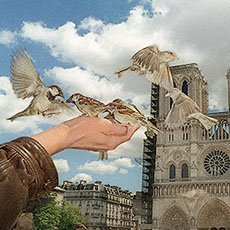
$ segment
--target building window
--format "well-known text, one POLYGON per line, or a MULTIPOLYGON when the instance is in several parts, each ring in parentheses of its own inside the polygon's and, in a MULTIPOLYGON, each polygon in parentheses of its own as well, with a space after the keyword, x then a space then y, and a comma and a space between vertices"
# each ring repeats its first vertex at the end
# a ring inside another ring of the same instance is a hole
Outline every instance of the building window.
POLYGON ((169 134, 169 142, 173 142, 174 140, 174 134, 170 133, 172 134, 169 134))
POLYGON ((188 84, 186 80, 184 80, 182 86, 182 92, 187 95, 188 95, 188 84))
POLYGON ((188 166, 185 162, 182 166, 181 171, 181 177, 184 178, 188 178, 188 166))
POLYGON ((224 151, 220 150, 213 150, 209 152, 205 158, 204 163, 204 167, 209 174, 215 176, 223 175, 224 174, 229 170, 230 166, 230 159, 228 155, 224 151))
POLYGON ((171 166, 170 164, 169 172, 169 176, 170 180, 172 180, 176 178, 176 168, 174 164, 172 164, 171 166))

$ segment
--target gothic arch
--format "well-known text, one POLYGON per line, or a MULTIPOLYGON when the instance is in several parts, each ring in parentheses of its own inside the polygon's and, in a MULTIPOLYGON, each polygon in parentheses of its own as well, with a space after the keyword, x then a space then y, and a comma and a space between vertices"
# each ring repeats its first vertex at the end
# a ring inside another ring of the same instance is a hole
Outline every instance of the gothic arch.
POLYGON ((170 230, 174 229, 179 230, 188 230, 190 229, 189 222, 189 218, 187 214, 179 207, 176 205, 174 205, 170 208, 169 208, 163 216, 161 220, 161 225, 160 230, 170 230))
POLYGON ((214 198, 210 200, 203 206, 198 215, 197 222, 198 230, 201 229, 209 229, 213 227, 220 228, 220 227, 224 227, 229 230, 230 226, 230 209, 226 203, 217 198, 214 198))
POLYGON ((187 96, 189 92, 189 88, 188 85, 189 85, 187 80, 184 80, 182 83, 182 89, 181 89, 183 93, 185 93, 187 96))
POLYGON ((183 82, 185 81, 189 84, 188 85, 191 83, 191 77, 187 75, 183 75, 183 77, 179 79, 178 86, 182 87, 183 82))

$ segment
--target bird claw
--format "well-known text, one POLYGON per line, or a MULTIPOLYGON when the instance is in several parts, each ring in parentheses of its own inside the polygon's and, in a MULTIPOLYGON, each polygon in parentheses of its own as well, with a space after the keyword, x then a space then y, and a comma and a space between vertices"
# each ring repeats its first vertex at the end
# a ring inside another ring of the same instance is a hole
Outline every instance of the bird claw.
POLYGON ((55 113, 56 109, 48 109, 44 111, 43 110, 42 115, 45 117, 51 117, 51 116, 60 114, 62 112, 56 112, 55 113))

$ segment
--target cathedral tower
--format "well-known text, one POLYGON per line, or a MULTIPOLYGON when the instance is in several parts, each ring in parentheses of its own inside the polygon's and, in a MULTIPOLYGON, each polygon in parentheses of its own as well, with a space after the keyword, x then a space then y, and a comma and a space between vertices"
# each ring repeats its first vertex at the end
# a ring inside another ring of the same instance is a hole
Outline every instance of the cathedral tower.
MULTIPOLYGON (((225 230, 230 229, 230 149, 229 125, 230 117, 229 113, 224 112, 216 113, 208 113, 208 89, 207 84, 196 63, 170 67, 173 76, 174 86, 181 90, 195 101, 200 107, 203 113, 220 120, 218 124, 207 132, 198 121, 192 120, 182 127, 174 130, 165 130, 163 127, 163 122, 170 108, 172 101, 164 96, 166 92, 163 88, 159 88, 159 114, 157 122, 157 126, 165 132, 157 136, 156 151, 156 162, 154 170, 153 197, 152 222, 152 229, 157 230, 216 230, 225 230)), ((228 83, 228 90, 230 91, 230 75, 229 71, 227 75, 228 83)))

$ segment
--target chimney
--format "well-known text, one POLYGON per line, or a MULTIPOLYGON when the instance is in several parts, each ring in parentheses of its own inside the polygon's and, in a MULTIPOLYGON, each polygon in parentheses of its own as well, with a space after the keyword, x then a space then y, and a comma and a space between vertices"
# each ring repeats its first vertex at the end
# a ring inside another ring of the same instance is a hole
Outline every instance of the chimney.
POLYGON ((227 81, 227 85, 228 89, 227 87, 228 91, 228 112, 230 112, 230 67, 227 71, 226 77, 227 81))

